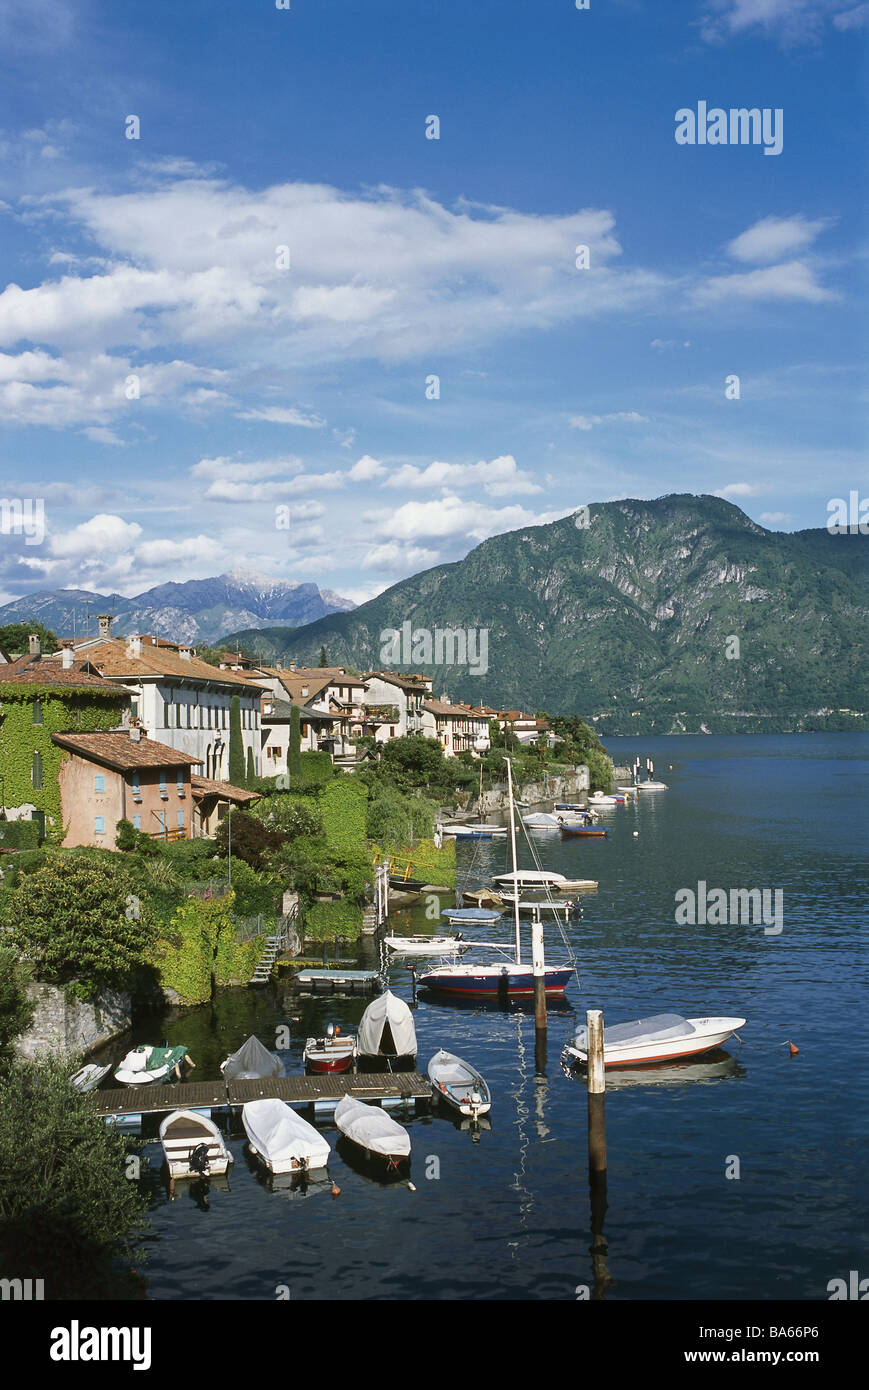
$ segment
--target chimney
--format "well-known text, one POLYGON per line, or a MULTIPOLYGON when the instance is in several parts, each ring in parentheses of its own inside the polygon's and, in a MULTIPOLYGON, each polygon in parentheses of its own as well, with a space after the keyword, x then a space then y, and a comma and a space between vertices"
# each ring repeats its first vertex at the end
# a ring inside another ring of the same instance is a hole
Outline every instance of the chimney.
POLYGON ((74 661, 74 650, 71 643, 65 643, 62 648, 62 669, 67 670, 73 669, 74 661))
POLYGON ((126 654, 127 658, 141 658, 142 652, 142 640, 141 636, 132 636, 127 639, 126 654))
POLYGON ((295 672, 297 668, 295 662, 291 662, 289 665, 289 669, 291 672, 295 672))
POLYGON ((183 660, 190 661, 192 656, 192 648, 183 646, 180 646, 178 650, 179 657, 183 660))
POLYGON ((141 742, 142 734, 142 729, 136 723, 131 723, 129 732, 131 741, 137 743, 141 742))
POLYGON ((281 659, 276 659, 275 669, 282 670, 282 663, 281 659))
POLYGON ((29 652, 30 656, 36 659, 40 659, 41 655, 41 644, 38 634, 29 634, 29 652))
POLYGON ((110 638, 112 619, 112 615, 103 614, 98 616, 98 634, 101 639, 106 639, 110 638))

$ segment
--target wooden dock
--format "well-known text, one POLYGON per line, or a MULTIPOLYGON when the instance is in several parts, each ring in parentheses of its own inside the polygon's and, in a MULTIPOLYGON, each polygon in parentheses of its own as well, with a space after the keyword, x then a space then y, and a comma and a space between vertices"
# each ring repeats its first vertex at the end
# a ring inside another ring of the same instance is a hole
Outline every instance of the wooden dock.
POLYGON ((431 1088, 427 1078, 416 1072, 398 1073, 346 1073, 341 1074, 307 1075, 242 1081, 182 1082, 174 1085, 130 1087, 94 1091, 97 1113, 103 1116, 140 1115, 172 1111, 179 1108, 226 1110, 257 1099, 274 1098, 291 1105, 312 1105, 337 1103, 345 1094, 365 1101, 418 1103, 431 1100, 431 1088))

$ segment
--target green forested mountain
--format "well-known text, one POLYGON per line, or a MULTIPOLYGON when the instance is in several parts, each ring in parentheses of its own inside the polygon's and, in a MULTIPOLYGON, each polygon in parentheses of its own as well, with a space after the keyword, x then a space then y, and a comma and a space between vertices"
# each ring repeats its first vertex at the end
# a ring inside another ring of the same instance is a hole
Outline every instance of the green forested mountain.
POLYGON ((264 658, 316 665, 325 646, 330 664, 422 670, 435 677, 435 691, 475 703, 583 715, 603 733, 780 731, 869 727, 864 641, 869 617, 869 538, 859 535, 835 535, 821 529, 790 534, 766 531, 728 501, 710 496, 672 495, 652 501, 625 500, 592 505, 584 528, 572 518, 487 539, 460 562, 436 567, 399 583, 351 612, 334 614, 303 627, 245 630, 232 636, 264 658), (399 629, 407 621, 413 629, 458 628, 489 629, 488 673, 472 674, 467 667, 426 665, 412 659, 386 663, 381 655, 385 629, 399 629))

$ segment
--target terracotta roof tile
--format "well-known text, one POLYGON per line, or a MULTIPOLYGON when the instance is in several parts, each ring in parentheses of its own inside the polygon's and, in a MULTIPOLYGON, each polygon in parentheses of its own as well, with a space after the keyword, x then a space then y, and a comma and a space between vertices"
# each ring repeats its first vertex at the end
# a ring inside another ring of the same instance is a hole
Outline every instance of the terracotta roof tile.
POLYGON ((60 746, 85 758, 92 758, 119 770, 147 767, 161 767, 191 765, 201 765, 203 760, 147 738, 143 732, 141 740, 137 742, 131 739, 128 732, 94 732, 78 734, 72 733, 52 734, 52 740, 60 746))
POLYGON ((124 700, 128 698, 125 692, 114 688, 96 673, 89 662, 76 662, 72 668, 64 669, 60 663, 27 655, 7 664, 0 664, 0 682, 21 685, 53 686, 100 692, 104 696, 124 700))
POLYGON ((195 799, 200 799, 208 795, 213 794, 221 796, 228 800, 234 800, 244 802, 260 799, 261 794, 237 787, 227 782, 205 778, 196 774, 191 774, 191 790, 195 799))

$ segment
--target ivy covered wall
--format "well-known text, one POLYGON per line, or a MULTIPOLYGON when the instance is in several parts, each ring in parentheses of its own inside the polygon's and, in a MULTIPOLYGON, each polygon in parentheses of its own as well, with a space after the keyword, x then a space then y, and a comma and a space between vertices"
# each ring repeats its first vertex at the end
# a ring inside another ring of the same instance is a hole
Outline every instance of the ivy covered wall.
POLYGON ((212 973, 216 986, 247 983, 265 949, 266 934, 241 943, 235 941, 235 925, 231 918, 236 895, 232 891, 223 898, 207 900, 190 898, 174 912, 167 927, 156 944, 152 962, 157 969, 160 985, 177 993, 182 1004, 191 1005, 208 1002, 212 994, 212 973))
POLYGON ((0 687, 0 764, 5 784, 5 803, 7 807, 16 807, 26 803, 33 804, 46 815, 46 832, 58 839, 62 834, 61 805, 58 777, 62 760, 69 756, 51 740, 52 733, 70 732, 81 733, 113 729, 119 724, 121 710, 128 698, 125 693, 108 685, 105 692, 64 690, 32 684, 16 687, 4 682, 0 687), (35 788, 32 778, 34 752, 39 752, 42 760, 42 788, 35 788), (33 723, 34 699, 40 700, 42 723, 33 723))

